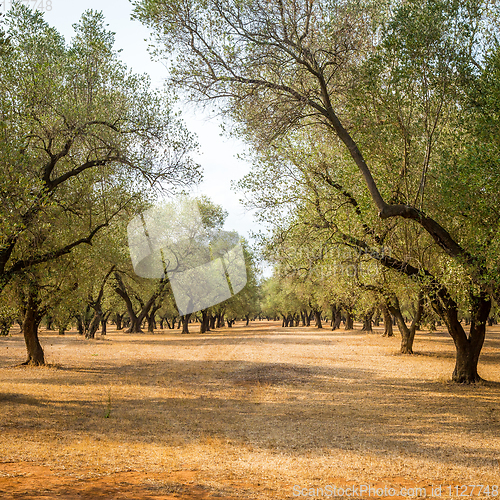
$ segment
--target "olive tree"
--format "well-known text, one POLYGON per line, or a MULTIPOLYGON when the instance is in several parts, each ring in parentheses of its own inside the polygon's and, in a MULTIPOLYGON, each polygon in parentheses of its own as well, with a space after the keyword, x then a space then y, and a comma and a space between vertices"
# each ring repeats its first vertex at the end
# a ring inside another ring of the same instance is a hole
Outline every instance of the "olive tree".
MULTIPOLYGON (((114 46, 114 34, 107 29, 101 13, 86 11, 74 26, 75 35, 70 44, 43 20, 43 15, 16 3, 2 21, 0 55, 0 291, 14 278, 30 274, 36 267, 60 258, 80 246, 92 244, 93 239, 126 210, 138 210, 152 189, 166 182, 169 186, 186 184, 198 180, 198 168, 188 156, 196 144, 172 110, 169 98, 161 92, 152 90, 147 76, 132 74, 120 60, 114 46)), ((37 285, 33 282, 27 289, 28 294, 24 333, 28 349, 28 362, 36 365, 45 363, 37 337, 37 285)))

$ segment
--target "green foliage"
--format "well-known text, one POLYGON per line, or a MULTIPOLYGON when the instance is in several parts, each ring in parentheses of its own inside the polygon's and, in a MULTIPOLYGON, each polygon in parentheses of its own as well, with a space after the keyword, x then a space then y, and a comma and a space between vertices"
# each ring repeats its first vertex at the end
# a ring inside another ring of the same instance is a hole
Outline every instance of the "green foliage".
POLYGON ((79 23, 74 25, 75 36, 68 46, 61 35, 44 21, 42 14, 17 3, 6 16, 5 29, 8 49, 0 52, 0 201, 0 288, 14 276, 35 265, 56 259, 82 244, 88 243, 121 213, 132 213, 144 207, 144 200, 154 198, 152 190, 164 182, 171 187, 189 184, 199 178, 198 168, 188 156, 197 145, 171 109, 171 98, 161 92, 151 90, 148 77, 131 73, 120 60, 113 46, 114 34, 107 29, 102 14, 90 11, 84 13, 79 23))
POLYGON ((249 318, 260 313, 260 290, 258 282, 258 271, 255 256, 248 244, 244 239, 240 239, 240 244, 242 245, 246 268, 247 281, 245 287, 239 292, 232 297, 221 304, 224 309, 228 318, 249 318))
POLYGON ((4 302, 5 298, 0 304, 0 336, 5 336, 9 334, 10 329, 13 324, 15 320, 19 318, 19 309, 10 303, 4 302))

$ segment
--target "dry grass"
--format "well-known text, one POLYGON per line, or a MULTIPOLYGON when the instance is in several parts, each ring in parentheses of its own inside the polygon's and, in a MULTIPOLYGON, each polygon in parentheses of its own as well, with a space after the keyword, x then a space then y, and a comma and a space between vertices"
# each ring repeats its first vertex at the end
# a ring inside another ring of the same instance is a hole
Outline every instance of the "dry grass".
POLYGON ((25 348, 20 334, 0 339, 0 498, 133 498, 138 499, 293 498, 293 487, 341 486, 364 483, 391 486, 422 486, 460 484, 500 484, 500 328, 493 328, 488 334, 480 363, 480 375, 492 382, 470 387, 448 383, 454 365, 454 348, 447 334, 418 332, 415 342, 416 356, 398 355, 399 339, 353 331, 348 332, 299 328, 280 329, 277 323, 255 322, 248 329, 242 325, 203 335, 165 332, 153 335, 128 335, 111 330, 107 337, 88 342, 72 332, 64 337, 45 332, 41 338, 51 368, 14 367, 25 359, 25 348))

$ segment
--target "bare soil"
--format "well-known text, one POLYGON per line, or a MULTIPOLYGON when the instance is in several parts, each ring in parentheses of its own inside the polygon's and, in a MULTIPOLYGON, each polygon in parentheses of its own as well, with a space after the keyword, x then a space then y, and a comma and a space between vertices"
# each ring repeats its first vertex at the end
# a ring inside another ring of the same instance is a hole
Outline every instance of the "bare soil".
MULTIPOLYGON (((424 488, 427 498, 458 498, 456 485, 500 485, 500 327, 489 328, 479 367, 480 375, 488 381, 471 387, 449 382, 454 364, 454 346, 446 332, 417 332, 414 356, 398 355, 400 338, 381 338, 381 328, 368 335, 358 329, 353 331, 307 328, 280 328, 277 322, 258 321, 203 334, 181 335, 178 330, 132 335, 109 329, 108 335, 89 342, 72 331, 63 336, 43 331, 40 338, 50 366, 39 368, 18 366, 26 357, 23 337, 14 331, 9 337, 0 337, 0 499, 21 499, 283 499, 306 498, 350 498, 347 494, 330 495, 326 485, 344 488, 368 485, 377 488, 394 488, 395 494, 374 492, 350 497, 377 498, 414 498, 423 496, 412 488, 424 488)), ((488 494, 475 489, 472 498, 498 498, 491 487, 488 494)))

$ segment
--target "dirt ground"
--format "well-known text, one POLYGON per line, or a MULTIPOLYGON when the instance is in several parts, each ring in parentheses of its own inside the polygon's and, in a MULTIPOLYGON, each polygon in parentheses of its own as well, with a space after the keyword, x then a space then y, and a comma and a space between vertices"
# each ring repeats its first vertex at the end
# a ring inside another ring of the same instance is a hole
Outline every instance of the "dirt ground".
POLYGON ((500 326, 489 329, 480 362, 480 375, 489 382, 473 386, 459 386, 449 382, 454 364, 454 350, 451 338, 444 332, 417 332, 414 357, 398 355, 400 338, 382 338, 379 329, 373 334, 353 331, 307 328, 280 328, 278 323, 257 320, 247 328, 242 324, 201 335, 164 331, 153 334, 131 335, 109 329, 108 336, 89 341, 72 332, 60 337, 56 332, 42 332, 41 339, 50 367, 34 368, 16 366, 26 358, 23 337, 15 333, 0 340, 0 499, 196 499, 387 498, 471 498, 499 498, 500 461, 500 326))

